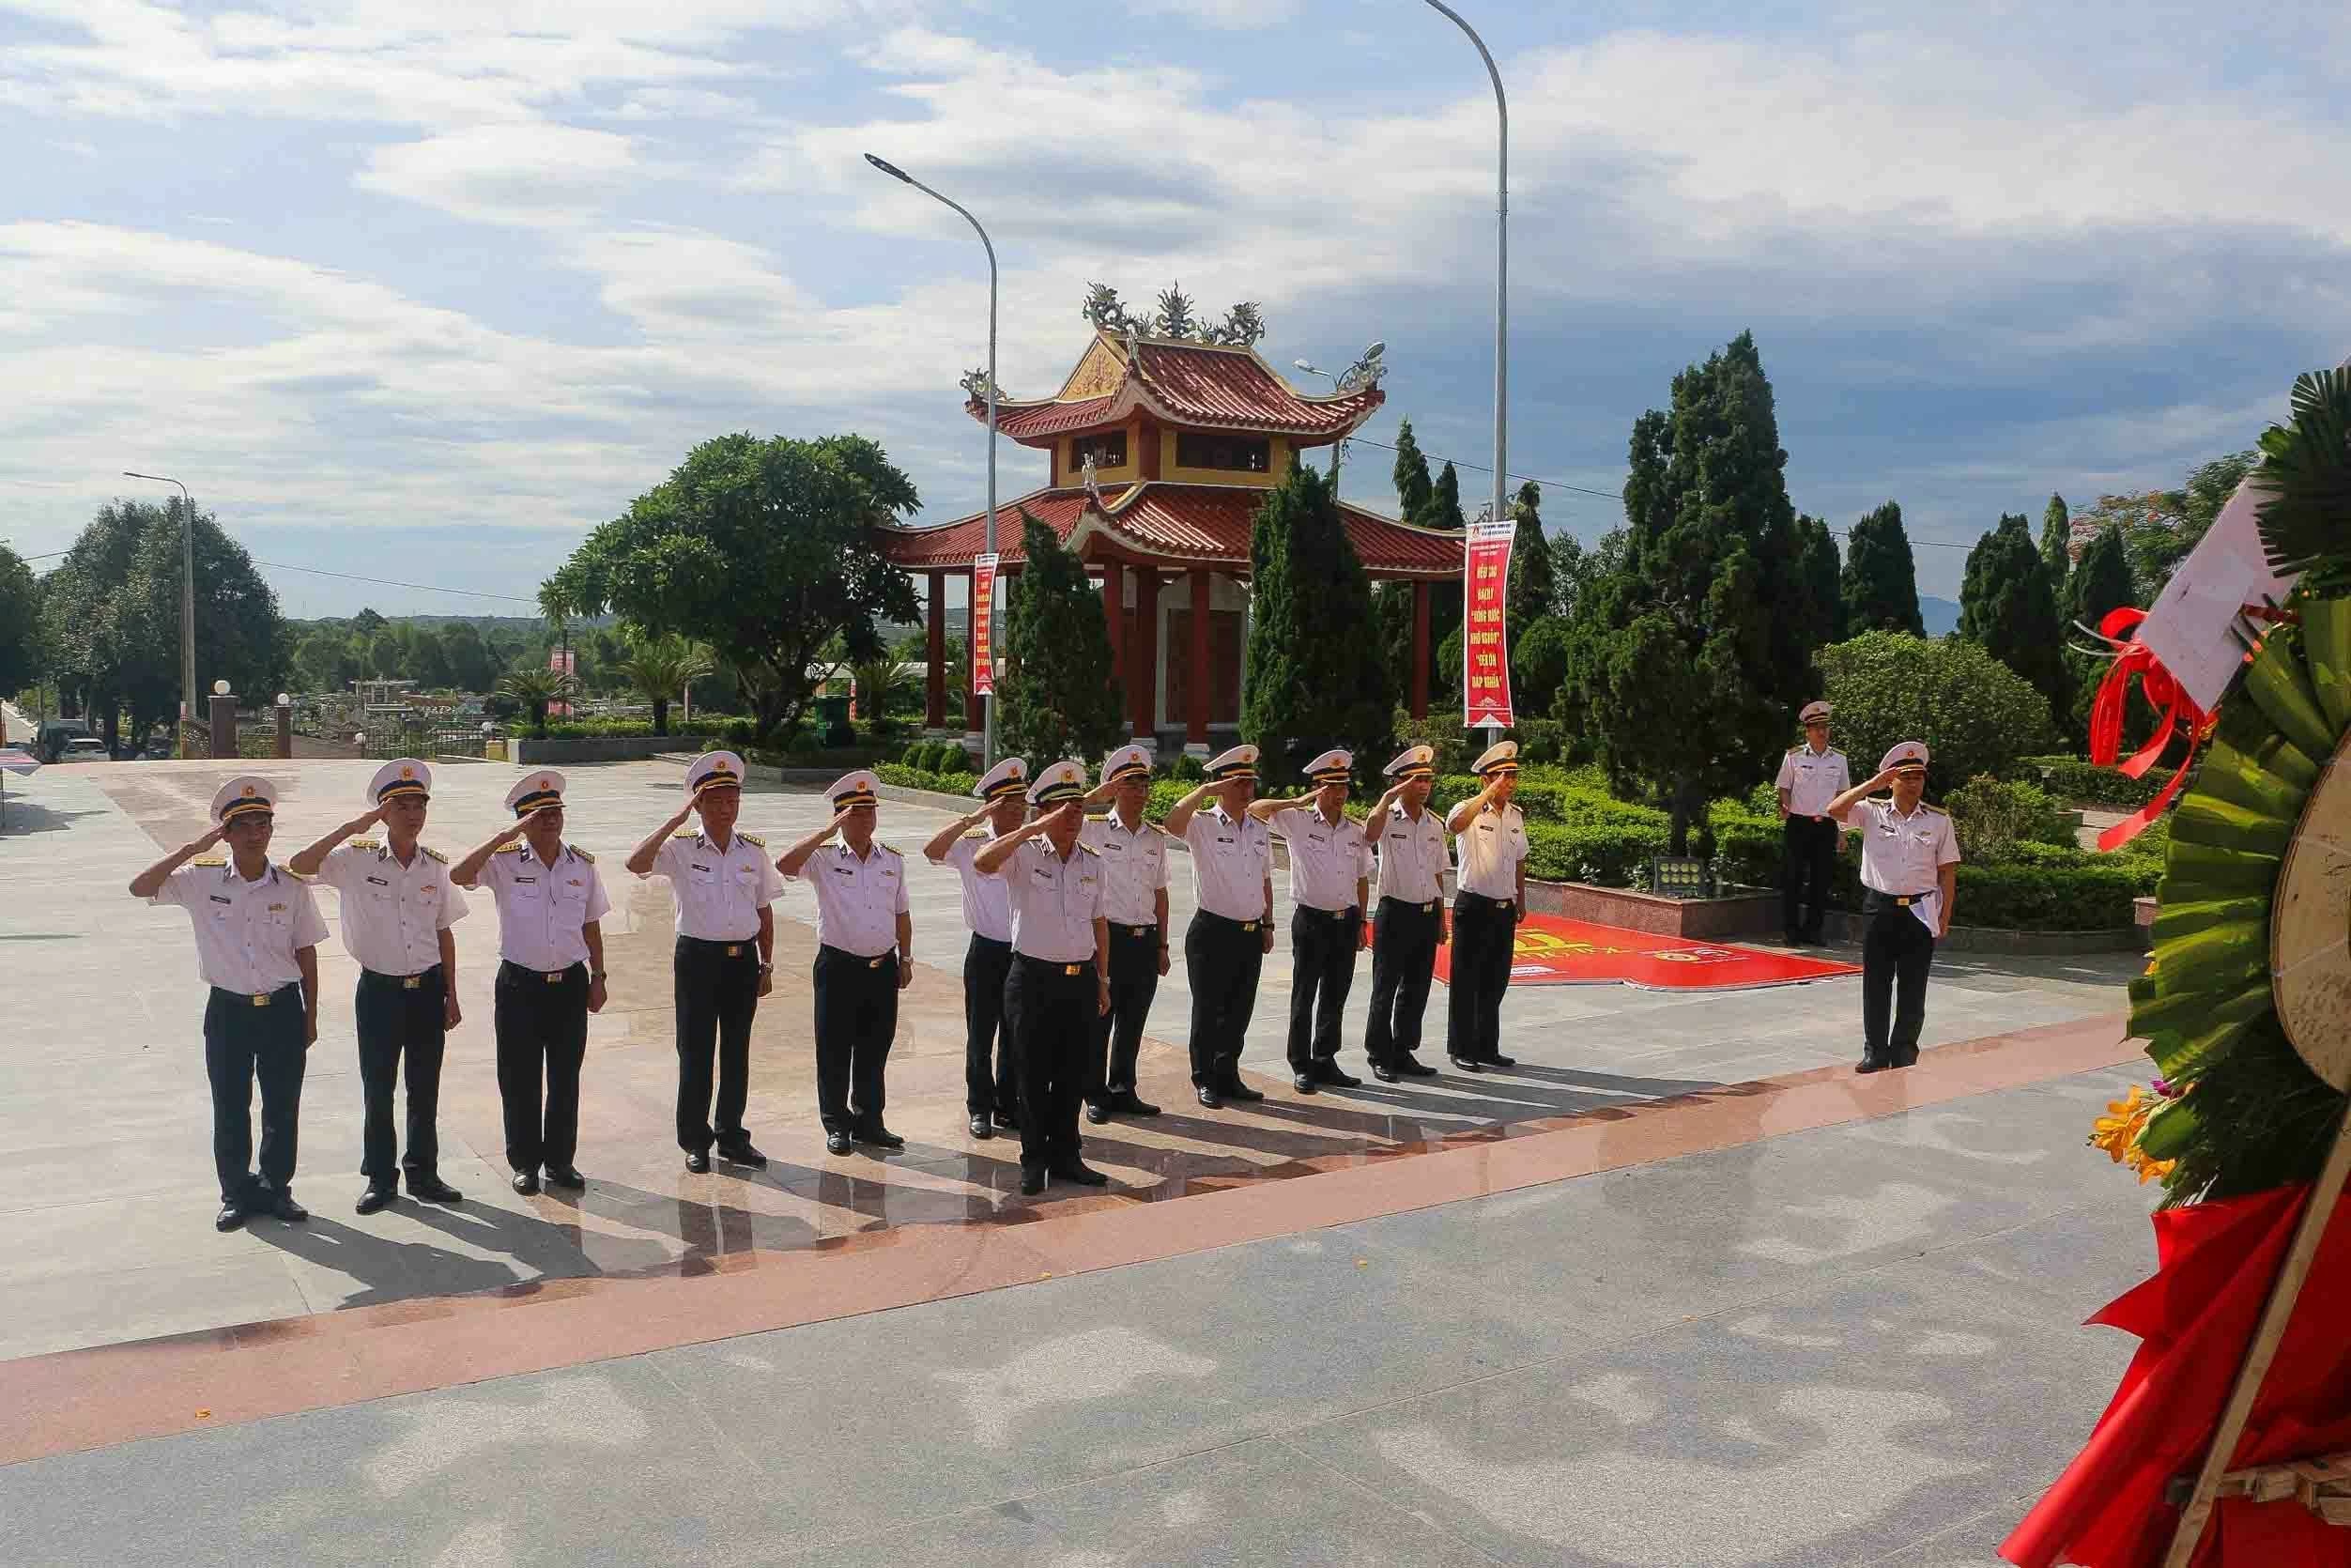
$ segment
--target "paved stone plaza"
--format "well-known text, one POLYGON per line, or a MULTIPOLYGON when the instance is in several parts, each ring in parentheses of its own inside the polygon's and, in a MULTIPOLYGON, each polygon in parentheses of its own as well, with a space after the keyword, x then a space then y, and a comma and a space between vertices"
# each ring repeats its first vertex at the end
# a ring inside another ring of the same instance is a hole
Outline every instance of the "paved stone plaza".
MULTIPOLYGON (((827 1157, 814 1115, 807 985, 814 901, 795 886, 778 907, 778 982, 756 1030, 749 1127, 774 1161, 766 1172, 691 1176, 672 1144, 668 892, 619 864, 675 803, 681 768, 660 761, 571 769, 570 832, 607 873, 612 1003, 593 1022, 583 1088, 582 1196, 518 1198, 505 1186, 488 1022, 497 916, 485 895, 456 930, 465 1011, 443 1079, 443 1172, 468 1202, 357 1218, 359 1117, 347 958, 330 941, 296 1184, 314 1219, 217 1236, 192 958, 184 914, 138 905, 122 889, 140 866, 201 831, 219 764, 55 766, 12 787, 0 854, 0 939, 15 1045, 0 1062, 0 1460, 11 1561, 253 1562, 1051 1561, 1735 1564, 1976 1564, 2092 1421, 2130 1346, 2079 1321, 2149 1268, 2146 1197, 2080 1145, 2090 1116, 2132 1071, 2117 1017, 2135 958, 1944 960, 1930 992, 1928 1046, 1914 1074, 1855 1082, 1857 981, 1707 997, 1595 987, 1514 990, 1504 1018, 1516 1072, 1297 1097, 1283 1064, 1287 944, 1268 961, 1245 1064, 1268 1099, 1212 1115, 1190 1100, 1181 957, 1154 1010, 1141 1091, 1168 1115, 1083 1130, 1108 1191, 1021 1199, 1012 1144, 973 1142, 962 1128, 958 886, 917 853, 945 814, 885 802, 883 831, 913 862, 918 966, 891 1062, 889 1119, 911 1142, 897 1158, 827 1157)), ((254 763, 280 786, 278 856, 354 813, 371 763, 254 763)), ((499 826, 507 766, 442 766, 428 841, 454 855, 499 826)), ((746 798, 743 824, 778 849, 828 815, 815 794, 766 786, 746 798)), ((1365 963, 1342 1062, 1359 1071, 1365 963)), ((1424 1059, 1442 1063, 1440 987, 1424 1059)))

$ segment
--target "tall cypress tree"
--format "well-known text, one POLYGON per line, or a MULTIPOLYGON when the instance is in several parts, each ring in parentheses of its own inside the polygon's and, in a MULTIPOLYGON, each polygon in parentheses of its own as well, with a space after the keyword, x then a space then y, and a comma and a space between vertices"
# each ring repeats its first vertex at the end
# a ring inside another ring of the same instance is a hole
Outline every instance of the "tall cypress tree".
MULTIPOLYGON (((2109 525, 2084 549, 2068 580, 2060 610, 2067 641, 2076 646, 2091 645, 2092 638, 2076 629, 2077 624, 2096 634, 2107 612, 2136 602, 2129 552, 2120 528, 2109 525)), ((2089 710, 2109 667, 2105 658, 2068 650, 2065 659, 2074 687, 2069 710, 2060 709, 2069 740, 2078 746, 2086 742, 2089 710)), ((2153 713, 2134 686, 2126 718, 2128 734, 2147 734, 2153 713)))
POLYGON ((1449 459, 1439 471, 1426 500, 1418 512, 1409 515, 1408 519, 1424 527, 1458 530, 1464 527, 1459 479, 1454 464, 1449 459))
POLYGON ((1794 516, 1787 493, 1772 390, 1751 334, 1744 333, 1706 361, 1674 377, 1670 412, 1650 410, 1633 426, 1625 496, 1627 526, 1622 558, 1584 594, 1571 631, 1570 669, 1554 712, 1587 726, 1613 776, 1662 795, 1671 810, 1671 848, 1685 853, 1693 822, 1703 825, 1706 801, 1747 789, 1783 745, 1790 713, 1806 694, 1812 675, 1800 632, 1778 607, 1802 589, 1794 516))
POLYGON ((1552 552, 1539 515, 1541 497, 1539 485, 1531 479, 1523 484, 1513 505, 1515 528, 1506 594, 1508 625, 1514 638, 1552 611, 1555 584, 1552 552))
POLYGON ((1836 541, 1822 519, 1805 515, 1797 517, 1796 530, 1799 562, 1798 575, 1805 587, 1805 601, 1809 613, 1806 624, 1806 645, 1812 649, 1844 640, 1845 615, 1840 576, 1841 567, 1836 541))
POLYGON ((1841 584, 1844 611, 1843 635, 1848 638, 1873 630, 1892 630, 1916 637, 1925 636, 1915 584, 1914 563, 1898 504, 1890 500, 1857 521, 1849 535, 1841 584))
POLYGON ((2056 602, 2027 516, 2005 514, 1969 554, 1964 574, 1956 636, 1977 644, 2036 687, 2049 701, 2053 715, 2067 712, 2071 679, 2065 666, 2056 602))
POLYGON ((1090 582, 1080 557, 1063 546, 1051 529, 1023 509, 1022 522, 1026 565, 1013 580, 1007 603, 1007 668, 999 684, 1002 744, 1006 753, 1027 757, 1036 767, 1068 757, 1099 758, 1127 738, 1124 697, 1114 669, 1099 591, 1090 582))
POLYGON ((1343 746, 1369 760, 1389 732, 1394 693, 1382 661, 1363 657, 1363 631, 1374 613, 1370 580, 1345 530, 1336 498, 1326 476, 1313 467, 1298 463, 1258 508, 1252 531, 1252 615, 1240 730, 1244 739, 1262 747, 1261 767, 1271 780, 1293 780, 1304 761, 1331 746, 1343 746))
POLYGON ((1417 521, 1429 501, 1433 488, 1429 463, 1418 444, 1410 421, 1406 420, 1399 424, 1392 478, 1398 500, 1399 516, 1407 522, 1417 521))
POLYGON ((2061 495, 2052 493, 2044 511, 2039 542, 2040 555, 2053 592, 2062 603, 2066 594, 2067 577, 2072 566, 2070 552, 2070 516, 2067 505, 2061 495))

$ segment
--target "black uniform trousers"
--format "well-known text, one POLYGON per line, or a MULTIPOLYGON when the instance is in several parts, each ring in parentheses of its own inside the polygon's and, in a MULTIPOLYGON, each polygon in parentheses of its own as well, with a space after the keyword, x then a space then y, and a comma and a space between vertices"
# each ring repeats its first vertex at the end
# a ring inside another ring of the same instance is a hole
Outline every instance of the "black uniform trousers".
POLYGON ((1516 919, 1515 902, 1462 891, 1455 897, 1448 1007, 1447 1054, 1473 1062, 1498 1057, 1499 1007, 1509 983, 1516 919))
POLYGON ((1790 815, 1783 824, 1783 931, 1817 940, 1821 932, 1834 874, 1839 828, 1836 821, 1790 815))
POLYGON ((673 996, 679 1082, 676 1108, 676 1134, 682 1149, 706 1154, 714 1145, 727 1150, 749 1144, 742 1120, 747 1100, 750 1037, 758 1002, 760 960, 755 940, 722 942, 681 936, 676 939, 673 961, 673 996), (715 1130, 713 1125, 714 1057, 716 1068, 715 1130))
POLYGON ((1084 1098, 1096 1105, 1105 1104, 1113 1096, 1133 1093, 1137 1086, 1137 1062, 1145 1021, 1159 983, 1159 926, 1109 926, 1110 1011, 1097 1019, 1084 1098))
POLYGON ((253 994, 211 990, 203 1025, 206 1065, 213 1106, 213 1148, 223 1205, 255 1208, 277 1193, 290 1193, 296 1163, 299 1106, 306 1062, 307 1015, 300 985, 294 982, 256 1000, 253 994), (257 1176, 253 1170, 252 1098, 256 1079, 260 1089, 262 1127, 257 1176))
POLYGON ((1263 920, 1235 920, 1200 910, 1193 915, 1185 935, 1185 956, 1192 1000, 1189 1046, 1194 1087, 1219 1088, 1237 1079, 1237 1061, 1253 1010, 1263 959, 1263 920))
POLYGON ((1333 913, 1300 904, 1294 908, 1292 922, 1293 967, 1287 1055, 1293 1073, 1310 1072, 1316 1062, 1334 1063, 1339 1049, 1341 1017, 1354 979, 1362 916, 1359 907, 1333 913))
POLYGON ((970 939, 962 969, 966 1022, 965 1074, 967 1115, 1012 1115, 1020 1099, 1017 1027, 1007 1009, 1006 993, 1013 955, 1010 944, 974 933, 970 939))
POLYGON ((1371 1007, 1365 1040, 1366 1056, 1375 1067, 1389 1066, 1416 1051, 1421 1043, 1424 1011, 1431 985, 1442 915, 1436 902, 1412 903, 1391 898, 1380 899, 1373 918, 1373 953, 1371 1007))
POLYGON ((1873 890, 1864 898, 1867 921, 1863 946, 1864 1060, 1889 1067, 1908 1067, 1916 1063, 1925 1008, 1925 992, 1937 940, 1909 907, 1873 890))
POLYGON ((498 1080, 502 1105, 507 1160, 517 1174, 571 1165, 576 1153, 579 1078, 587 1042, 589 975, 585 962, 550 974, 502 961, 494 987, 494 1014, 498 1080))
POLYGON ((438 1176, 437 1107, 446 1038, 444 970, 438 964, 415 976, 399 976, 361 969, 357 983, 354 1007, 363 1104, 362 1174, 371 1187, 391 1189, 404 1168, 412 1181, 438 1176), (393 1115, 393 1100, 404 1058, 407 1069, 406 1157, 401 1159, 393 1115))
POLYGON ((1017 1031, 1016 1053, 1021 1089, 1021 1162, 1025 1169, 1049 1170, 1074 1162, 1079 1155, 1078 1113, 1098 1023, 1099 983, 1094 961, 1051 961, 1015 954, 1006 985, 1007 1007, 1017 1031))
POLYGON ((821 1122, 827 1131, 863 1132, 881 1127, 885 1102, 884 1066, 895 1034, 899 1003, 899 964, 895 950, 867 958, 827 945, 820 945, 813 968, 817 1081, 821 1122))

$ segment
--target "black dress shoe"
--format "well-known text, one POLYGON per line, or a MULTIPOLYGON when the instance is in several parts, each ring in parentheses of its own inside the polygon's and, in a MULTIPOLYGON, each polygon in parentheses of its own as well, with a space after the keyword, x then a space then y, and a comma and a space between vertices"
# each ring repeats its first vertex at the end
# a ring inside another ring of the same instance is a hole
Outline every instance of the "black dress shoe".
POLYGON ((392 1203, 396 1196, 396 1189, 387 1186, 370 1186, 362 1193, 355 1205, 355 1212, 361 1216, 371 1215, 383 1209, 392 1203))
POLYGON ((513 1190, 520 1195, 536 1195, 540 1191, 540 1182, 536 1169, 517 1172, 512 1181, 513 1190))
POLYGON ((246 1210, 238 1204, 230 1204, 223 1207, 216 1215, 215 1222, 216 1230, 223 1233, 235 1231, 242 1227, 247 1218, 246 1210))
POLYGON ((711 1161, 708 1153, 700 1150, 690 1150, 684 1154, 684 1164, 687 1171, 694 1174, 707 1174, 711 1168, 711 1161))
POLYGON ((1083 1110, 1087 1120, 1094 1125, 1106 1125, 1111 1119, 1112 1110, 1108 1101, 1088 1101, 1083 1110))
POLYGON ((1483 1071, 1483 1065, 1477 1060, 1449 1054, 1448 1060, 1458 1070, 1468 1073, 1477 1073, 1483 1071))
POLYGON ((1361 1081, 1341 1069, 1333 1060, 1320 1059, 1314 1064, 1314 1074, 1320 1084, 1338 1088, 1346 1089, 1360 1087, 1361 1081))
POLYGON ((829 1130, 824 1137, 828 1153, 837 1156, 846 1155, 852 1152, 853 1143, 851 1136, 845 1130, 829 1130))
POLYGON ((1313 1072, 1297 1072, 1293 1078, 1294 1088, 1298 1094, 1311 1095, 1317 1092, 1318 1079, 1313 1072))
POLYGON ((1018 1113, 1012 1110, 1000 1110, 993 1113, 993 1121, 997 1130, 1005 1132, 1017 1132, 1021 1127, 1018 1113))
POLYGON ((1372 1070, 1374 1077, 1379 1082, 1391 1084, 1399 1082, 1399 1075, 1396 1069, 1383 1063, 1374 1065, 1372 1070))
POLYGON ((587 1184, 584 1176, 573 1165, 551 1165, 546 1168, 546 1180, 550 1185, 575 1189, 584 1189, 587 1184))
POLYGON ((1438 1069, 1422 1063, 1407 1053, 1393 1063, 1396 1072, 1404 1076, 1420 1078, 1437 1076, 1438 1069))
POLYGON ((905 1145, 905 1139, 888 1130, 885 1126, 876 1123, 853 1133, 854 1141, 890 1150, 902 1149, 905 1145))
POLYGON ((1490 1068, 1506 1069, 1514 1068, 1517 1065, 1514 1057, 1496 1053, 1483 1058, 1483 1065, 1490 1068))
POLYGON ((1120 1092, 1113 1096, 1110 1102, 1113 1110, 1129 1115, 1143 1116, 1155 1116, 1160 1115, 1160 1107, 1142 1099, 1131 1090, 1120 1092))
POLYGON ((1879 1057, 1865 1053, 1863 1057, 1857 1062, 1853 1069, 1856 1074, 1868 1074, 1885 1070, 1891 1064, 1879 1057))
POLYGON ((764 1169, 768 1163, 767 1157, 746 1140, 738 1143, 716 1145, 715 1151, 718 1158, 730 1163, 754 1169, 764 1169))
POLYGON ((1196 1094, 1199 1104, 1207 1109, 1222 1109, 1224 1103, 1223 1097, 1212 1086, 1202 1086, 1197 1089, 1196 1094))
POLYGON ((968 1129, 972 1137, 978 1140, 991 1140, 996 1135, 991 1115, 984 1114, 976 1114, 969 1116, 968 1129))
POLYGON ((411 1176, 407 1183, 411 1196, 421 1201, 445 1205, 462 1202, 462 1193, 434 1175, 421 1176, 411 1176))
POLYGON ((279 1191, 269 1194, 263 1202, 257 1211, 287 1222, 297 1223, 306 1222, 309 1217, 308 1210, 300 1204, 287 1192, 279 1191))
POLYGON ((1239 1103, 1253 1103, 1265 1099, 1265 1095, 1236 1077, 1222 1085, 1222 1093, 1229 1100, 1239 1103))
POLYGON ((1047 1179, 1046 1172, 1042 1168, 1022 1166, 1020 1187, 1021 1193, 1025 1196, 1034 1196, 1043 1192, 1047 1179))
POLYGON ((1090 1187, 1108 1186, 1110 1178, 1106 1174, 1094 1170, 1075 1159, 1052 1167, 1051 1174, 1054 1178, 1090 1187))

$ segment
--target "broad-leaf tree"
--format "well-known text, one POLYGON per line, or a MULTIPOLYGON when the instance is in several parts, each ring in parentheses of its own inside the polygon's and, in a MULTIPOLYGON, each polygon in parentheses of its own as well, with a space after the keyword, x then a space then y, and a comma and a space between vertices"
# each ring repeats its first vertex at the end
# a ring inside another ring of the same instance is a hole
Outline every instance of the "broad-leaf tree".
POLYGON ((1096 761, 1127 738, 1121 682, 1109 673, 1114 666, 1099 590, 1089 581, 1083 562, 1043 523, 1023 510, 1021 517, 1025 564, 1012 580, 1006 605, 1006 666, 998 684, 1000 738, 1005 752, 1027 758, 1033 771, 1066 757, 1096 761))
POLYGON ((820 656, 836 640, 849 661, 875 657, 883 651, 876 622, 912 623, 921 611, 911 579, 883 557, 880 529, 918 506, 914 487, 872 441, 851 434, 807 440, 736 433, 703 442, 660 484, 636 499, 624 515, 597 528, 545 587, 549 600, 576 616, 613 611, 633 628, 650 636, 675 635, 700 641, 738 671, 761 735, 799 721, 825 674, 820 656))
POLYGON ((2132 570, 2135 598, 2143 605, 2151 605, 2176 568, 2202 539, 2242 480, 2261 460, 2260 451, 2249 449, 2201 464, 2187 475, 2180 488, 2101 496, 2096 505, 2078 514, 2083 523, 2121 529, 2132 570))
POLYGON ((1956 636, 1980 646, 2043 693, 2053 715, 2067 712, 2070 682, 2062 653, 2064 641, 2056 602, 2027 516, 2006 513, 1969 553, 1965 568, 1956 636))
POLYGON ((2048 707, 2040 693, 1977 645, 1956 638, 1927 639, 1873 630, 1820 652, 1826 696, 1835 705, 1837 738, 1860 774, 1899 740, 1926 739, 1930 750, 1928 788, 1935 798, 1979 774, 2005 775, 2017 758, 2043 752, 2051 739, 2048 707))
POLYGON ((1373 615, 1372 585, 1350 540, 1329 480, 1314 468, 1296 463, 1260 505, 1252 533, 1252 612, 1240 727, 1243 739, 1261 747, 1261 765, 1271 781, 1289 783, 1312 756, 1332 746, 1345 746, 1367 760, 1388 735, 1394 696, 1383 662, 1364 656, 1363 633, 1373 615))
POLYGON ((1914 561, 1898 504, 1890 500, 1858 520, 1849 534, 1841 585, 1845 629, 1850 636, 1884 628, 1920 638, 1924 633, 1916 589, 1914 561))
POLYGON ((42 644, 38 592, 35 576, 23 558, 5 545, 0 545, 0 694, 10 694, 27 687, 46 673, 42 644))

